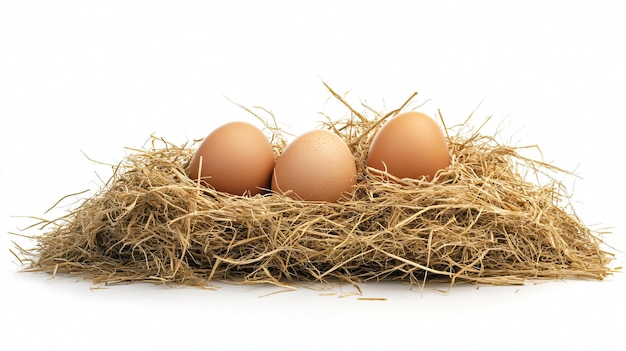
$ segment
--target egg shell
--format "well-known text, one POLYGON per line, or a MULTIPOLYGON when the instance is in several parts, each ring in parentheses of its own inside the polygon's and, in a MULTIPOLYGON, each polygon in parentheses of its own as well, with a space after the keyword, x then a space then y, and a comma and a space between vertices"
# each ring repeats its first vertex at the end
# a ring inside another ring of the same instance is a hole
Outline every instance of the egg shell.
POLYGON ((398 178, 404 178, 419 179, 424 177, 428 180, 432 180, 438 171, 448 167, 450 160, 447 141, 440 128, 432 118, 425 114, 418 112, 412 111, 399 114, 386 122, 376 134, 370 146, 367 161, 367 166, 386 172, 398 178))
POLYGON ((270 188, 272 173, 275 162, 274 152, 269 141, 260 129, 247 122, 231 122, 218 127, 204 139, 192 157, 189 167, 189 176, 196 182, 199 177, 202 184, 213 188, 218 191, 225 192, 235 195, 252 195, 268 192, 270 188))
POLYGON ((272 180, 272 191, 285 194, 297 200, 336 202, 343 196, 351 192, 356 183, 357 173, 355 160, 350 150, 344 141, 337 135, 327 130, 313 130, 299 136, 288 145, 277 159, 272 180))

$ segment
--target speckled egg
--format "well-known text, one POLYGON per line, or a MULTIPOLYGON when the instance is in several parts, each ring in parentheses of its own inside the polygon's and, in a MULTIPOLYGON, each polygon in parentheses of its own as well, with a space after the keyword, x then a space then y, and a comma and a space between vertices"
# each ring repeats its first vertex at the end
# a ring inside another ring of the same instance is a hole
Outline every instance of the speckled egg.
POLYGON ((356 183, 357 175, 355 160, 350 150, 344 141, 337 135, 327 130, 312 130, 294 139, 283 151, 276 161, 271 185, 272 191, 284 194, 298 200, 334 202, 349 194, 356 183))

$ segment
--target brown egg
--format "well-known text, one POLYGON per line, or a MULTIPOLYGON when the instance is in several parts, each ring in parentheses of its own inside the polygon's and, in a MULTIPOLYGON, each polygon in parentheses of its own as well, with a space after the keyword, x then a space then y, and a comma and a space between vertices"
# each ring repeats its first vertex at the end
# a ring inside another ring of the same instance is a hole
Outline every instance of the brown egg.
POLYGON ((195 182, 199 179, 203 185, 211 187, 218 191, 225 192, 235 195, 254 195, 266 192, 270 189, 272 173, 275 162, 272 146, 262 131, 253 125, 245 122, 230 122, 216 129, 205 138, 191 159, 189 168, 190 176, 195 182))
POLYGON ((338 135, 326 130, 313 130, 299 136, 288 145, 277 159, 272 180, 272 191, 284 193, 297 200, 336 202, 343 196, 351 192, 356 182, 357 177, 355 160, 350 150, 346 144, 338 135))
POLYGON ((386 122, 376 135, 371 143, 367 160, 367 166, 386 172, 396 177, 418 179, 424 177, 428 180, 432 180, 438 171, 446 168, 450 163, 447 141, 440 128, 432 118, 420 112, 406 112, 398 115, 386 122))

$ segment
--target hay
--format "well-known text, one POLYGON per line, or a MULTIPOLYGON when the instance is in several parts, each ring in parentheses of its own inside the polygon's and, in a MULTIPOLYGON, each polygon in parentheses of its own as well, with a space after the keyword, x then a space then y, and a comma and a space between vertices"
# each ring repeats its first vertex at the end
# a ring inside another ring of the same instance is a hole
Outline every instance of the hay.
MULTIPOLYGON (((247 197, 225 194, 198 185, 187 177, 187 165, 194 151, 193 147, 181 146, 153 137, 151 149, 136 150, 117 166, 111 179, 98 192, 61 218, 37 223, 47 230, 44 234, 29 237, 36 242, 33 248, 25 249, 18 246, 16 256, 27 265, 25 271, 71 274, 100 283, 152 282, 173 285, 209 286, 211 281, 289 285, 301 281, 327 282, 340 280, 354 283, 368 281, 399 280, 422 286, 429 282, 507 284, 520 284, 529 279, 605 278, 616 269, 608 267, 614 256, 604 249, 601 237, 581 223, 571 208, 564 185, 553 179, 546 186, 528 180, 561 170, 548 164, 520 156, 518 148, 503 145, 477 131, 465 136, 463 125, 446 129, 452 164, 433 181, 399 179, 364 166, 369 144, 382 123, 402 110, 406 104, 389 113, 369 118, 355 110, 330 88, 330 92, 350 109, 350 116, 339 120, 328 119, 322 127, 335 132, 347 142, 356 159, 360 175, 354 193, 337 203, 300 202, 281 195, 247 197)), ((286 146, 280 129, 267 123, 277 155, 286 146)))

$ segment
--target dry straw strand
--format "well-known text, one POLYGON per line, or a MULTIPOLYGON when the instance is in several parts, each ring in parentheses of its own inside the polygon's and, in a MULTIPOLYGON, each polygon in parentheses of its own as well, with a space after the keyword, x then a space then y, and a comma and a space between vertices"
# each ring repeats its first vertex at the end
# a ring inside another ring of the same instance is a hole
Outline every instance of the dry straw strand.
MULTIPOLYGON (((400 280, 423 286, 429 282, 472 283, 501 285, 522 284, 529 279, 563 279, 568 278, 603 279, 615 271, 610 265, 614 255, 605 249, 601 236, 584 225, 573 212, 563 185, 555 180, 546 186, 528 181, 529 175, 563 171, 551 165, 521 156, 517 148, 499 144, 493 138, 477 133, 463 135, 463 128, 447 128, 440 115, 449 144, 451 164, 432 181, 396 179, 390 174, 365 167, 367 151, 373 137, 385 121, 401 112, 418 93, 413 94, 400 108, 369 118, 355 109, 324 83, 328 89, 356 118, 327 119, 321 126, 336 133, 351 147, 360 175, 352 194, 336 203, 301 202, 279 195, 234 196, 203 187, 187 177, 187 166, 194 151, 193 145, 176 145, 152 135, 150 149, 135 150, 114 168, 114 173, 99 191, 62 217, 52 220, 39 219, 36 224, 45 233, 28 237, 35 243, 31 249, 16 245, 13 254, 26 265, 25 271, 75 275, 105 285, 134 282, 209 287, 212 280, 248 284, 270 283, 289 289, 298 281, 315 282, 345 281, 353 284, 366 281, 400 280)), ((272 115, 272 123, 267 122, 276 156, 285 148, 285 138, 272 115)))

